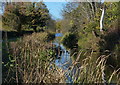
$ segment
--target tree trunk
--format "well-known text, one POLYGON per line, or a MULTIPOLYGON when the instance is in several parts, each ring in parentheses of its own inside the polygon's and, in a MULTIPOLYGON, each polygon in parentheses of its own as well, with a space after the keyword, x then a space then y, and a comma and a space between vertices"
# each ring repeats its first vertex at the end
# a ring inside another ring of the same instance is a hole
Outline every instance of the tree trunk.
POLYGON ((5 40, 6 50, 8 54, 9 52, 8 42, 7 31, 5 31, 5 32, 5 40))
POLYGON ((100 32, 103 32, 103 28, 104 24, 103 26, 104 22, 104 18, 105 12, 105 7, 102 8, 102 13, 100 21, 100 32))

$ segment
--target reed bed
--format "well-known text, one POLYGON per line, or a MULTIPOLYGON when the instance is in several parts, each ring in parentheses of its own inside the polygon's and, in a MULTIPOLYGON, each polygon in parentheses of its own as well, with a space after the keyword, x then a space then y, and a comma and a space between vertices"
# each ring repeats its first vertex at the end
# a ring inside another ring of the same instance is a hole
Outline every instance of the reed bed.
POLYGON ((72 64, 68 69, 64 70, 56 66, 53 61, 55 60, 54 52, 52 49, 52 43, 47 41, 48 35, 47 33, 33 33, 32 35, 26 36, 25 36, 21 39, 19 41, 10 43, 10 55, 11 59, 9 67, 5 77, 3 83, 40 83, 38 84, 45 83, 66 83, 66 79, 67 79, 65 74, 68 73, 70 77, 71 76, 73 83, 78 83, 82 84, 89 83, 101 83, 106 84, 111 83, 120 84, 120 69, 115 69, 108 75, 109 70, 107 65, 106 63, 111 54, 107 55, 102 55, 98 57, 96 55, 93 50, 91 53, 88 53, 81 50, 78 52, 77 57, 72 63, 72 64))
POLYGON ((13 61, 9 67, 7 73, 6 73, 7 75, 3 82, 4 83, 40 83, 55 83, 64 82, 64 79, 62 70, 57 68, 54 64, 53 62, 55 55, 54 57, 54 52, 52 50, 52 46, 51 42, 47 42, 47 37, 48 39, 47 33, 33 33, 33 34, 28 36, 24 36, 23 39, 19 40, 20 41, 10 43, 10 52, 11 58, 13 61))
POLYGON ((119 69, 112 71, 114 72, 109 73, 110 71, 107 69, 108 67, 106 64, 108 57, 110 57, 111 54, 110 54, 106 56, 107 55, 101 55, 98 59, 97 57, 95 58, 93 50, 89 56, 87 55, 86 54, 86 58, 82 59, 82 61, 80 61, 80 59, 83 55, 82 56, 82 51, 80 51, 78 55, 76 60, 74 61, 72 66, 71 67, 72 69, 71 70, 75 69, 74 68, 78 69, 74 72, 73 78, 73 82, 75 83, 79 83, 83 84, 88 83, 97 83, 110 84, 114 83, 115 84, 120 84, 120 67, 119 69), (79 63, 81 65, 79 66, 76 68, 76 67, 79 63), (108 76, 108 72, 109 74, 108 76))

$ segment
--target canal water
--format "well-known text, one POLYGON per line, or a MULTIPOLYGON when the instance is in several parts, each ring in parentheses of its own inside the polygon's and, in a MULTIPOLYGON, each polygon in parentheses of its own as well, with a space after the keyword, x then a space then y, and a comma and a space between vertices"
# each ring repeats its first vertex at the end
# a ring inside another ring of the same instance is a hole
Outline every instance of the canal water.
POLYGON ((67 84, 68 83, 72 83, 72 78, 70 74, 71 74, 71 72, 68 68, 72 65, 72 60, 70 56, 70 52, 66 50, 64 46, 61 44, 57 43, 53 43, 54 45, 59 46, 61 47, 62 53, 60 56, 60 58, 57 58, 55 61, 55 65, 59 67, 60 68, 62 68, 62 70, 66 71, 65 73, 66 79, 67 84))
POLYGON ((56 36, 56 39, 55 39, 53 44, 57 47, 60 47, 62 52, 63 53, 59 56, 58 54, 56 57, 60 57, 55 60, 55 65, 59 67, 60 69, 61 67, 64 72, 65 70, 66 83, 71 83, 71 85, 73 84, 73 80, 79 79, 78 78, 78 74, 79 76, 80 69, 78 69, 80 66, 80 64, 76 64, 75 66, 72 65, 72 61, 73 63, 71 56, 70 55, 70 51, 67 50, 62 44, 61 42, 60 44, 60 40, 59 37, 63 36, 63 34, 59 33, 58 33, 54 36, 56 36), (72 66, 72 70, 71 68, 72 66))
POLYGON ((57 58, 59 56, 59 57, 61 58, 58 58, 55 60, 55 65, 59 67, 59 68, 63 68, 61 69, 67 72, 65 72, 66 80, 67 83, 72 83, 71 71, 68 69, 72 64, 72 60, 70 56, 70 51, 69 51, 60 43, 59 42, 58 38, 57 40, 56 38, 53 44, 57 47, 59 46, 61 48, 62 52, 62 54, 60 56, 58 55, 57 57, 56 55, 57 58))

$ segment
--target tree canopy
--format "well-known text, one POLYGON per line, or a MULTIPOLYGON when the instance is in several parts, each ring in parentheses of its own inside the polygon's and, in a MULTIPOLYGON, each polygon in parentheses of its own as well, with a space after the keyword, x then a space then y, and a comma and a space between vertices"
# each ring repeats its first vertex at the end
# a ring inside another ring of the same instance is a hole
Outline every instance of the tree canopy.
POLYGON ((29 2, 24 3, 22 2, 17 2, 15 3, 7 3, 5 6, 5 10, 3 16, 3 24, 6 25, 7 25, 12 28, 18 31, 21 31, 22 30, 22 26, 26 26, 25 25, 29 26, 29 27, 34 29, 36 32, 37 30, 38 25, 40 28, 46 28, 47 25, 49 20, 50 20, 50 17, 49 12, 45 4, 41 2, 37 3, 33 2, 35 3, 29 2))

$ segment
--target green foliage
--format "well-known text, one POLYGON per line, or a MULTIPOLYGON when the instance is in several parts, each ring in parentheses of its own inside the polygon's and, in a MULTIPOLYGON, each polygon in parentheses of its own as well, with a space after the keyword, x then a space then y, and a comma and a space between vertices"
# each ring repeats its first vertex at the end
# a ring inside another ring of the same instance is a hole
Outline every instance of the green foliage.
POLYGON ((111 27, 111 23, 113 23, 118 17, 119 13, 118 12, 118 8, 119 6, 117 2, 112 2, 114 3, 109 2, 107 3, 105 3, 106 8, 107 6, 106 10, 104 23, 105 25, 105 29, 107 29, 111 27))
POLYGON ((51 18, 47 24, 47 28, 46 31, 56 32, 56 22, 55 24, 56 21, 52 19, 51 18))
POLYGON ((91 22, 87 25, 86 25, 85 29, 83 29, 86 33, 91 32, 94 30, 98 30, 99 29, 98 24, 100 23, 95 22, 91 22))
POLYGON ((78 45, 80 49, 88 51, 88 50, 92 50, 98 52, 99 52, 99 44, 98 46, 99 39, 97 38, 90 32, 91 33, 84 34, 80 33, 80 35, 79 33, 80 37, 78 41, 78 45))
POLYGON ((49 12, 48 9, 47 9, 45 4, 41 2, 39 3, 34 3, 31 5, 31 9, 27 11, 29 11, 28 18, 29 16, 29 23, 32 28, 36 31, 37 31, 36 28, 37 26, 44 27, 47 25, 48 21, 49 20, 50 20, 49 12))
POLYGON ((47 39, 48 42, 54 40, 55 38, 55 33, 52 32, 48 32, 47 39))
POLYGON ((9 26, 9 27, 18 31, 21 31, 22 30, 22 26, 28 25, 28 26, 32 28, 36 31, 37 31, 37 28, 36 30, 37 26, 43 27, 42 28, 47 26, 47 24, 50 19, 49 12, 44 3, 40 2, 39 3, 35 3, 27 2, 29 3, 25 2, 25 3, 20 2, 16 2, 18 3, 7 4, 5 7, 5 9, 3 17, 3 24, 9 26))
POLYGON ((67 30, 72 33, 76 33, 77 35, 78 31, 78 27, 75 25, 74 25, 69 29, 71 30, 67 30))
POLYGON ((8 4, 6 5, 3 17, 3 24, 9 26, 11 26, 9 27, 18 31, 21 31, 21 26, 25 24, 26 24, 27 21, 26 20, 27 16, 24 14, 20 12, 25 10, 23 9, 24 10, 20 10, 22 9, 22 4, 21 3, 17 3, 15 4, 8 4))
POLYGON ((62 44, 67 48, 72 49, 73 47, 77 45, 78 40, 78 36, 75 34, 69 32, 65 34, 61 40, 62 44))
MULTIPOLYGON (((68 20, 68 23, 67 24, 63 24, 67 27, 68 27, 68 31, 70 27, 71 28, 75 26, 78 28, 75 30, 79 31, 84 30, 82 29, 86 26, 84 25, 87 25, 92 22, 92 23, 96 23, 96 21, 94 22, 95 17, 96 19, 96 15, 100 10, 99 9, 100 3, 94 2, 88 2, 84 3, 68 3, 66 6, 66 8, 64 8, 63 13, 63 17, 68 20)), ((100 18, 99 16, 98 19, 100 18)), ((98 27, 98 22, 97 25, 98 27)), ((64 27, 63 30, 65 29, 64 27)), ((88 29, 90 29, 89 27, 88 29)))
POLYGON ((15 60, 10 58, 13 58, 12 55, 7 56, 9 57, 9 62, 6 63, 6 65, 3 61, 4 66, 8 68, 10 68, 14 66, 15 62, 15 60))
POLYGON ((61 21, 57 21, 56 24, 56 29, 59 29, 57 30, 61 29, 61 24, 62 22, 61 21))

